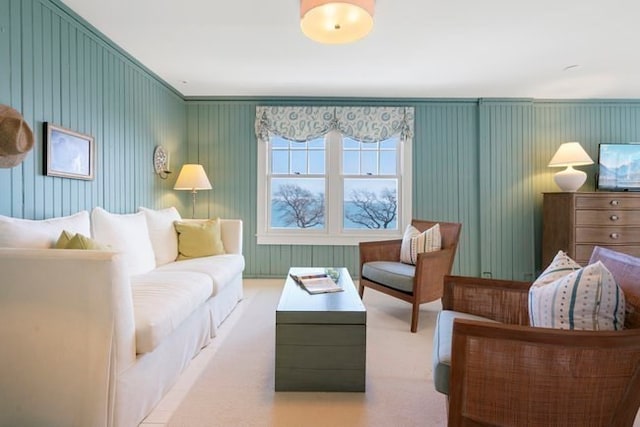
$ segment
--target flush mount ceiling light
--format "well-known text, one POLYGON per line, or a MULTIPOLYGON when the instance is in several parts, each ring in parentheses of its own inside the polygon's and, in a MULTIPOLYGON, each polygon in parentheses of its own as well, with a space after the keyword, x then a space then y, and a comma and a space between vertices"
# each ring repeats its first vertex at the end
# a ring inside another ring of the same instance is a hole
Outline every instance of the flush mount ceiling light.
POLYGON ((300 6, 301 28, 304 34, 311 39, 321 43, 334 44, 349 43, 361 39, 369 33, 373 26, 374 0, 300 0, 300 6))

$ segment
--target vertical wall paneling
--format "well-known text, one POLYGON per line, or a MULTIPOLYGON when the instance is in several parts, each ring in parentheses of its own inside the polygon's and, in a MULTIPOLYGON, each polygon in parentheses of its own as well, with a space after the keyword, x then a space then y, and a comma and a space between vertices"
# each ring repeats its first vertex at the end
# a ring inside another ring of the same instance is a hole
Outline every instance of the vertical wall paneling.
POLYGON ((11 106, 21 112, 34 132, 35 140, 34 148, 22 164, 10 169, 0 169, 0 214, 35 219, 71 214, 80 210, 101 206, 113 212, 133 212, 141 205, 160 207, 176 204, 176 200, 166 196, 167 187, 173 184, 160 180, 153 172, 152 156, 154 145, 165 144, 176 158, 181 159, 186 148, 186 105, 182 97, 56 0, 0 0, 0 102, 11 106), (92 181, 44 176, 44 122, 50 122, 94 137, 96 150, 96 178, 92 181))
MULTIPOLYGON (((0 169, 0 215, 39 219, 69 214, 96 206, 120 213, 135 211, 138 206, 161 207, 176 205, 185 217, 191 214, 190 192, 172 190, 182 164, 189 162, 203 163, 214 189, 198 192, 197 216, 240 218, 244 220, 244 248, 247 277, 283 277, 290 265, 323 265, 346 266, 354 275, 358 274, 358 247, 318 246, 256 245, 256 177, 257 145, 253 125, 257 104, 341 105, 410 105, 416 109, 413 167, 413 217, 463 222, 463 230, 454 272, 477 276, 487 272, 497 278, 529 279, 540 270, 540 251, 542 191, 557 191, 548 161, 562 142, 579 141, 596 162, 600 142, 640 142, 640 100, 409 99, 405 100, 321 99, 185 99, 57 0, 0 0, 0 102, 20 111, 35 132, 35 147, 22 164, 10 169, 0 169), (92 182, 44 176, 44 121, 92 135, 96 143, 96 177, 92 182), (153 173, 152 154, 156 145, 164 145, 170 154, 172 174, 164 181, 153 173)), ((594 189, 597 165, 581 167, 590 176, 582 191, 594 189)))
POLYGON ((413 153, 413 218, 460 222, 463 224, 460 244, 456 258, 455 271, 469 274, 479 270, 478 247, 478 201, 477 120, 477 102, 426 102, 415 105, 416 117, 413 153))
MULTIPOLYGON (((0 104, 7 105, 12 105, 12 83, 11 76, 14 63, 12 55, 13 26, 11 20, 12 16, 11 9, 12 4, 11 0, 0 0, 0 58, 3 58, 0 62, 0 104)), ((12 213, 12 194, 11 190, 12 186, 12 171, 9 169, 0 169, 0 211, 12 213)))
MULTIPOLYGON (((255 107, 262 103, 251 100, 193 101, 188 101, 187 116, 189 160, 203 163, 212 181, 213 190, 198 194, 197 215, 207 213, 211 216, 239 217, 244 220, 244 250, 247 262, 246 275, 250 277, 282 277, 291 265, 308 266, 345 266, 355 277, 359 272, 359 255, 357 246, 314 246, 256 245, 256 177, 257 143, 254 130, 255 107)), ((413 216, 417 218, 432 218, 447 221, 461 221, 465 223, 459 255, 455 267, 457 272, 471 274, 479 269, 478 245, 479 239, 478 225, 477 103, 473 101, 422 101, 378 101, 372 104, 412 105, 416 108, 413 168, 413 216)), ((326 100, 306 100, 295 104, 328 105, 326 100)), ((343 104, 362 105, 363 101, 337 100, 343 104)), ((292 104, 285 100, 268 100, 272 104, 292 104)))
POLYGON ((519 280, 533 280, 535 272, 535 245, 532 238, 534 230, 534 208, 533 187, 531 176, 534 166, 531 161, 533 150, 533 101, 504 100, 482 100, 479 105, 480 129, 479 136, 480 186, 481 274, 497 278, 513 278, 519 280))

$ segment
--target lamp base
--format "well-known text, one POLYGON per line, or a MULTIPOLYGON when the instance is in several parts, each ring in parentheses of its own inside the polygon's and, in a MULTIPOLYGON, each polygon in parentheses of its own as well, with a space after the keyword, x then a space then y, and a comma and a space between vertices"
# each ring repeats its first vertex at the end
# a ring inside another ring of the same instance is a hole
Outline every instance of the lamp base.
POLYGON ((585 182, 587 178, 587 174, 583 171, 574 169, 572 166, 568 166, 565 170, 559 172, 554 175, 554 181, 563 192, 576 192, 585 182))

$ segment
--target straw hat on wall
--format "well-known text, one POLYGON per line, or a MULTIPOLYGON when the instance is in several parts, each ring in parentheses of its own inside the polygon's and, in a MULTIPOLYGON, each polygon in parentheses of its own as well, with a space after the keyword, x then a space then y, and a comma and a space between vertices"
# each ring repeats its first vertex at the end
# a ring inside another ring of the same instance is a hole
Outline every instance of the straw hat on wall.
POLYGON ((20 113, 11 107, 4 105, 0 105, 0 168, 10 168, 16 166, 21 163, 32 148, 34 143, 33 133, 28 125, 20 113))

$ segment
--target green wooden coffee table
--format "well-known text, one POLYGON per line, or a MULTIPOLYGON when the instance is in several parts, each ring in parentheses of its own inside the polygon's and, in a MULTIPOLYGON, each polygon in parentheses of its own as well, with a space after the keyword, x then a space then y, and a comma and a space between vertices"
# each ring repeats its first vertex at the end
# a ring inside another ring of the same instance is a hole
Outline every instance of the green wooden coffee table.
MULTIPOLYGON (((365 392, 366 351, 366 310, 346 268, 340 268, 339 285, 345 290, 341 292, 310 295, 288 275, 276 312, 275 391, 322 391, 365 392)), ((301 275, 322 272, 321 268, 291 268, 290 273, 301 275)))

